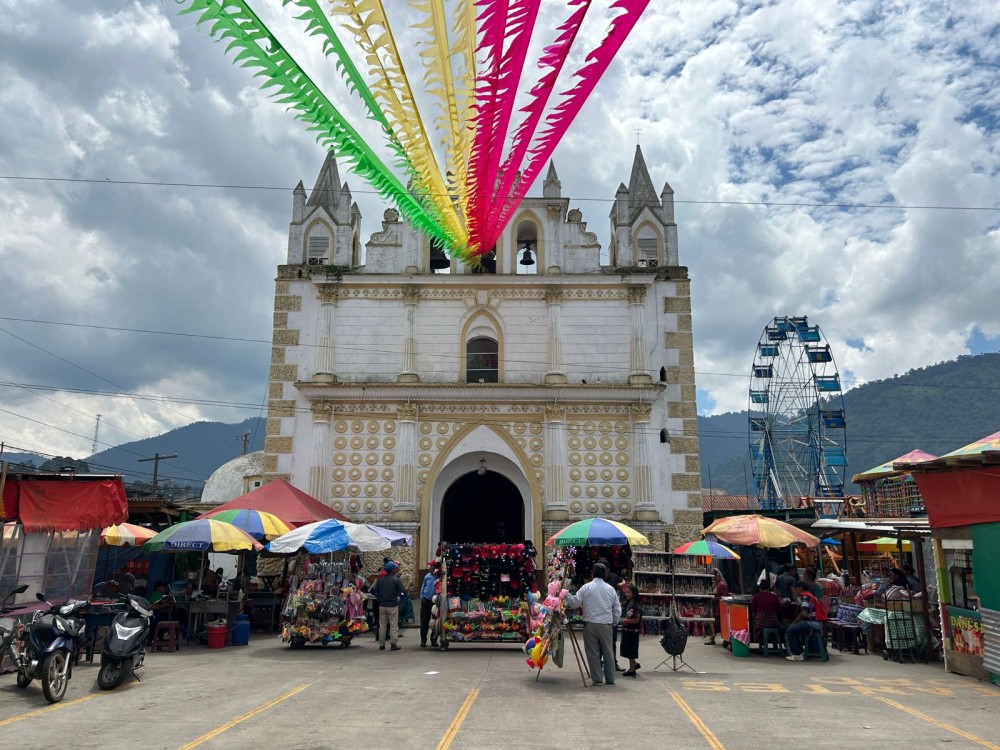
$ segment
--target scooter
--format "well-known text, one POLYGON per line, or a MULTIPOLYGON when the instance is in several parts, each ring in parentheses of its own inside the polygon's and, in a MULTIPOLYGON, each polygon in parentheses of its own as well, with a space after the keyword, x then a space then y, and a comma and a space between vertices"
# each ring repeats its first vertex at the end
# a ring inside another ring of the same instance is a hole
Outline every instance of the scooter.
POLYGON ((100 689, 110 690, 120 686, 131 673, 139 681, 138 670, 143 666, 147 643, 151 628, 152 608, 146 599, 127 592, 120 598, 126 603, 126 609, 115 617, 106 635, 101 657, 101 665, 97 680, 100 689))
POLYGON ((19 636, 24 646, 19 655, 17 686, 25 689, 33 679, 41 680, 43 693, 48 702, 57 703, 64 698, 72 673, 72 668, 84 636, 86 625, 84 620, 78 616, 89 605, 89 601, 71 600, 57 607, 47 601, 43 592, 37 592, 36 598, 49 606, 49 610, 39 610, 34 613, 29 629, 19 636))
POLYGON ((17 639, 17 634, 24 629, 16 617, 6 617, 16 609, 8 604, 9 600, 18 594, 24 593, 28 588, 27 584, 23 584, 10 591, 0 604, 0 674, 6 674, 17 670, 20 654, 20 643, 17 639))

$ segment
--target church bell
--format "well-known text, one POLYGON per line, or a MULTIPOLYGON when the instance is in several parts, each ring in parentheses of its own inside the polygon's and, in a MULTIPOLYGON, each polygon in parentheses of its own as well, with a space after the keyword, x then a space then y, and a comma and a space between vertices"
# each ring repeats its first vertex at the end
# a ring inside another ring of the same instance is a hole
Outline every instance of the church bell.
POLYGON ((530 266, 535 264, 530 248, 530 244, 525 243, 522 256, 520 260, 519 259, 519 264, 523 266, 530 266))
POLYGON ((439 242, 432 239, 430 251, 430 267, 433 272, 449 268, 451 264, 439 242))

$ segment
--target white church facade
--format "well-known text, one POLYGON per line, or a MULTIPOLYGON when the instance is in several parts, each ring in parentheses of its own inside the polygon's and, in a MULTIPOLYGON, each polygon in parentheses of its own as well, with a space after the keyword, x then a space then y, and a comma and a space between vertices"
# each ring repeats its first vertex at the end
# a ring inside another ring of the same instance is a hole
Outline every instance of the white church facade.
POLYGON ((381 229, 362 244, 360 211, 329 156, 310 195, 300 183, 294 192, 286 262, 277 272, 263 478, 283 478, 351 518, 399 528, 415 535, 417 561, 431 558, 438 541, 517 542, 531 538, 539 547, 548 535, 578 517, 599 516, 623 520, 663 543, 694 538, 702 523, 689 278, 679 259, 671 188, 656 193, 638 146, 628 183, 618 188, 611 213, 611 244, 604 265, 600 244, 561 189, 554 167, 550 167, 540 196, 523 200, 493 252, 478 270, 448 260, 392 209, 385 211, 381 229))

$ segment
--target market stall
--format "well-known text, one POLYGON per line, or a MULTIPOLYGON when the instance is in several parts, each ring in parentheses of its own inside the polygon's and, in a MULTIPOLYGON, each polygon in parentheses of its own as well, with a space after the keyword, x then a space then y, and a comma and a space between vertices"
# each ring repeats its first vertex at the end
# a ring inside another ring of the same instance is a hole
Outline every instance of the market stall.
POLYGON ((211 519, 196 519, 174 525, 146 541, 143 547, 145 551, 177 553, 197 552, 202 554, 203 562, 197 585, 187 601, 177 596, 175 606, 187 612, 187 641, 204 639, 213 648, 221 647, 228 640, 241 612, 243 591, 220 585, 208 595, 203 595, 201 578, 207 565, 205 558, 208 552, 236 553, 253 550, 260 551, 263 546, 245 531, 227 522, 211 519))
POLYGON ((301 648, 308 643, 326 645, 337 642, 345 649, 356 635, 368 631, 368 623, 364 614, 363 580, 360 576, 361 562, 358 556, 349 554, 349 550, 360 552, 384 551, 391 547, 390 540, 368 526, 329 519, 301 526, 271 541, 266 548, 270 553, 295 556, 289 580, 288 595, 282 608, 282 640, 294 648, 301 648))
POLYGON ((431 624, 437 634, 440 651, 446 650, 450 643, 469 643, 478 642, 523 644, 527 640, 530 619, 528 594, 537 591, 534 547, 523 544, 495 544, 443 543, 438 546, 436 559, 442 572, 436 619, 431 624))
POLYGON ((941 606, 941 617, 945 632, 945 665, 949 671, 990 679, 1000 685, 1000 567, 996 563, 996 551, 1000 541, 1000 505, 996 501, 1000 487, 1000 431, 932 460, 898 466, 911 471, 926 505, 932 532, 941 606))

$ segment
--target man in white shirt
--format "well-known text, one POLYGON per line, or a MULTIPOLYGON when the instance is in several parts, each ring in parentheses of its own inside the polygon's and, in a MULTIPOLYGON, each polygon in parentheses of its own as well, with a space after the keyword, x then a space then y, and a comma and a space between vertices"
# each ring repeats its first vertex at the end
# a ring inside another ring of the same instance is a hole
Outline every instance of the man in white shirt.
POLYGON ((584 624, 584 642, 590 673, 594 685, 608 684, 613 686, 615 674, 615 661, 612 640, 612 629, 621 617, 621 606, 616 590, 604 580, 608 572, 605 566, 599 563, 592 568, 593 579, 581 587, 575 595, 569 593, 566 597, 566 605, 572 608, 581 608, 584 624))

